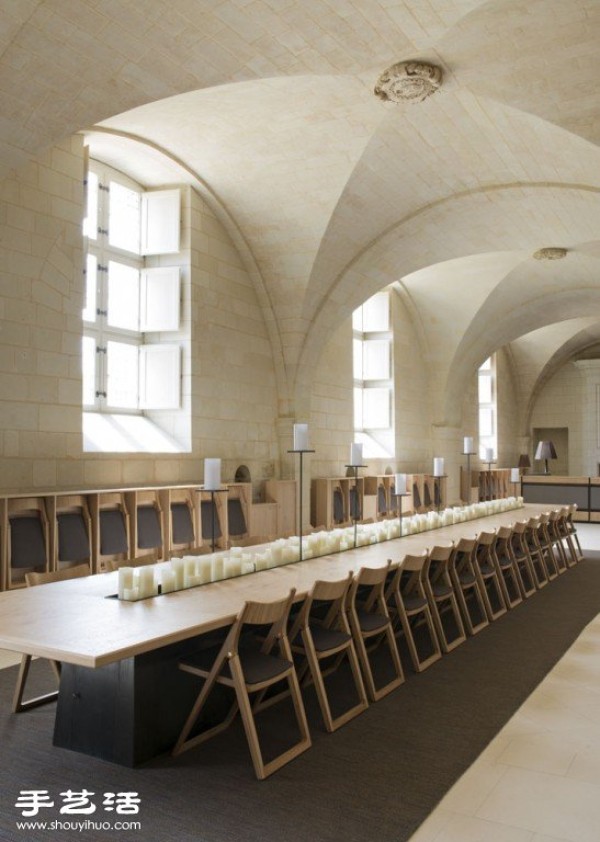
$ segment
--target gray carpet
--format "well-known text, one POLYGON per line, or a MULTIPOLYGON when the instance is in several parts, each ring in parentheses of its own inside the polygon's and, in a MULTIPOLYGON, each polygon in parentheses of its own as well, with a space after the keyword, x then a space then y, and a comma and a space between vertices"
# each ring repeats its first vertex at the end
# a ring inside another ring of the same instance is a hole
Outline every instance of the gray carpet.
MULTIPOLYGON (((91 821, 140 820, 143 831, 126 833, 126 838, 155 842, 402 842, 408 839, 458 777, 468 767, 600 609, 600 554, 589 552, 587 561, 577 566, 417 677, 407 669, 407 683, 336 733, 328 736, 322 729, 314 699, 309 694, 307 703, 314 747, 263 783, 256 781, 239 721, 226 734, 175 759, 164 756, 141 768, 128 769, 51 746, 54 704, 16 716, 8 713, 17 668, 0 670, 0 842, 78 838, 99 841, 114 838, 115 831, 21 831, 14 824, 23 817, 14 805, 21 790, 45 789, 55 800, 55 808, 43 810, 38 819, 91 821), (91 816, 60 816, 61 791, 85 789, 93 793, 98 810, 91 816), (138 791, 141 801, 139 816, 117 816, 101 806, 104 792, 138 791)), ((284 734, 288 726, 287 711, 281 705, 260 715, 284 734)), ((51 675, 45 663, 36 661, 33 687, 51 684, 51 675)))

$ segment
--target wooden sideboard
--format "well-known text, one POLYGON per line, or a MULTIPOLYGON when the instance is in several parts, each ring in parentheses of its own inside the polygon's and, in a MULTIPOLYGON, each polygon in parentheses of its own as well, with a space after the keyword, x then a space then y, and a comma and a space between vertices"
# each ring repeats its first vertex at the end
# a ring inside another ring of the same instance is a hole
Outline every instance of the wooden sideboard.
MULTIPOLYGON (((395 494, 395 476, 391 474, 352 477, 326 477, 313 479, 311 487, 311 522, 314 527, 323 527, 328 530, 351 523, 355 520, 378 520, 399 514, 399 502, 395 494)), ((426 511, 446 507, 446 478, 442 477, 438 480, 432 476, 423 474, 407 474, 407 494, 402 501, 403 514, 426 511)))
POLYGON ((102 573, 124 563, 138 565, 192 552, 200 552, 212 544, 212 527, 215 523, 215 548, 226 549, 232 540, 256 534, 276 538, 295 533, 296 527, 296 480, 268 480, 265 486, 265 502, 254 502, 252 483, 231 483, 226 486, 228 492, 214 494, 214 522, 211 494, 194 485, 180 485, 79 490, 50 490, 0 495, 0 590, 9 590, 25 586, 25 575, 29 572, 52 571, 87 562, 93 573, 102 573))

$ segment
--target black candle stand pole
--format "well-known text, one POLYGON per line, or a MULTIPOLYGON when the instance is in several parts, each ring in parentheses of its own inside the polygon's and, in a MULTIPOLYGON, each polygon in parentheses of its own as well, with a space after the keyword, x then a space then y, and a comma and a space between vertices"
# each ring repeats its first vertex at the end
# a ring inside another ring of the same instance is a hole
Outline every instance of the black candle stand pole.
POLYGON ((316 450, 308 449, 294 449, 286 451, 289 453, 295 453, 299 454, 299 522, 298 526, 299 542, 299 561, 303 560, 302 528, 303 526, 303 457, 305 453, 314 453, 316 450))
POLYGON ((360 509, 358 487, 358 469, 368 467, 362 463, 361 465, 346 465, 345 468, 351 468, 354 472, 354 485, 356 497, 356 508, 352 518, 354 525, 354 548, 357 548, 357 529, 359 517, 355 516, 360 513, 360 509))
POLYGON ((465 502, 470 505, 471 499, 471 456, 476 455, 476 452, 469 452, 463 451, 462 454, 467 457, 467 486, 468 498, 465 502))
POLYGON ((216 546, 216 540, 215 536, 216 530, 216 517, 215 494, 220 493, 228 493, 228 487, 223 487, 216 489, 207 489, 201 486, 201 491, 210 493, 211 497, 211 549, 214 554, 216 546))
POLYGON ((403 516, 402 507, 402 498, 411 496, 409 492, 404 492, 400 494, 393 493, 393 496, 398 500, 397 507, 400 526, 400 537, 402 537, 402 520, 403 516))
POLYGON ((436 495, 435 489, 437 489, 437 495, 438 505, 436 509, 438 513, 442 510, 442 501, 441 484, 441 480, 447 478, 446 474, 442 475, 430 475, 434 480, 434 503, 436 495))

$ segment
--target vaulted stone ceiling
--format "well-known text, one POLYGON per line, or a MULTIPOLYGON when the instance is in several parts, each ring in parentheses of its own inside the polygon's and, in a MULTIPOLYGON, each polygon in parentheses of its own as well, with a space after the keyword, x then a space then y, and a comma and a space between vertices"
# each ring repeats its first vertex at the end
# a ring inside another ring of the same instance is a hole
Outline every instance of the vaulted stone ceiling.
POLYGON ((600 92, 600 4, 595 0, 353 0, 184 0, 138 3, 133 0, 18 0, 0 8, 0 163, 5 173, 74 131, 97 128, 91 139, 121 165, 159 149, 181 163, 230 230, 254 278, 276 354, 284 360, 281 394, 294 400, 331 332, 359 303, 385 284, 400 282, 421 324, 422 347, 441 395, 438 422, 456 423, 457 398, 475 367, 495 348, 514 342, 513 360, 531 392, 557 363, 589 348, 600 320, 600 92), (444 70, 442 89, 422 103, 394 105, 374 98, 373 85, 382 71, 394 62, 411 59, 430 61, 444 70), (565 260, 540 262, 531 256, 545 245, 568 248, 565 260))

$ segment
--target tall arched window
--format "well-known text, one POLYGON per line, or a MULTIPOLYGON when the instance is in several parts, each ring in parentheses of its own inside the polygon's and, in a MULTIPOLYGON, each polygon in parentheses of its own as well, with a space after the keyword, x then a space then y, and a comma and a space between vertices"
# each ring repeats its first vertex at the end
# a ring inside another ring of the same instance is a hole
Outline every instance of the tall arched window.
POLYGON ((363 441, 363 454, 367 458, 389 457, 394 455, 393 398, 393 336, 390 309, 390 296, 388 291, 382 291, 369 299, 353 312, 353 365, 354 387, 354 424, 356 441, 363 441))
POLYGON ((497 457, 497 400, 496 377, 496 358, 495 353, 481 365, 478 371, 479 432, 479 454, 481 459, 486 461, 486 451, 491 448, 496 459, 497 457))

